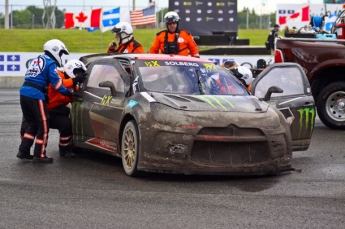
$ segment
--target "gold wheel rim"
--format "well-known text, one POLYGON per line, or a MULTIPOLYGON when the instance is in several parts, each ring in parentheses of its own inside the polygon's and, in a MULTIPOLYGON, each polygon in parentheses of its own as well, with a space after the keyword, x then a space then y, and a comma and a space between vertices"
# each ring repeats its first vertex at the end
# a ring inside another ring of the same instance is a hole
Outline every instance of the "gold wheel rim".
POLYGON ((126 165, 126 167, 130 169, 134 166, 136 154, 136 145, 134 133, 132 129, 128 129, 125 134, 124 141, 124 158, 126 165))

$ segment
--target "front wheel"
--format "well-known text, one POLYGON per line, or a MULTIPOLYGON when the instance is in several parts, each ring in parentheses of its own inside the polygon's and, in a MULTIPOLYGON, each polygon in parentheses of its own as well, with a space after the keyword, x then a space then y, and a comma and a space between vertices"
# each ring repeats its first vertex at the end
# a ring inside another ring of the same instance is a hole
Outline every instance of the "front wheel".
POLYGON ((326 126, 332 129, 345 129, 345 83, 341 82, 337 82, 329 85, 322 90, 318 96, 316 105, 317 107, 317 112, 320 119, 326 126))
POLYGON ((121 154, 123 167, 126 174, 133 177, 139 174, 139 172, 137 169, 138 160, 139 152, 139 145, 138 128, 136 122, 133 120, 127 123, 124 129, 123 136, 122 134, 121 150, 121 154))

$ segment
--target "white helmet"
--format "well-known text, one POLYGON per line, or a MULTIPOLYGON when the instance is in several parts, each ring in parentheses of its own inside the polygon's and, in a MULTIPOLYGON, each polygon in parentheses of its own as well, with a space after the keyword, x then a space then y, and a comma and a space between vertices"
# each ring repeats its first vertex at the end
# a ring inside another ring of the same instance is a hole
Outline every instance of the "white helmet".
POLYGON ((164 21, 166 25, 169 22, 178 22, 180 19, 179 15, 175 12, 173 11, 169 11, 171 12, 167 12, 164 17, 164 21))
POLYGON ((77 73, 85 73, 87 69, 86 68, 83 62, 80 61, 76 59, 71 59, 73 60, 69 60, 64 66, 64 72, 71 78, 75 78, 77 73))
POLYGON ((229 70, 240 80, 243 80, 245 82, 246 86, 248 86, 252 83, 253 79, 253 75, 250 69, 246 67, 242 66, 238 66, 237 68, 233 68, 229 70))
POLYGON ((115 27, 110 31, 113 33, 115 33, 119 35, 120 36, 120 40, 119 43, 122 44, 126 43, 130 40, 132 39, 133 29, 131 25, 127 22, 120 22, 115 25, 115 27))
POLYGON ((44 44, 44 51, 50 53, 57 63, 59 68, 60 67, 62 66, 62 61, 61 57, 63 54, 68 55, 69 55, 69 53, 64 43, 57 39, 53 39, 48 41, 44 44))
POLYGON ((235 68, 241 65, 236 61, 234 60, 228 60, 224 62, 223 61, 222 67, 223 67, 229 70, 233 68, 235 68))

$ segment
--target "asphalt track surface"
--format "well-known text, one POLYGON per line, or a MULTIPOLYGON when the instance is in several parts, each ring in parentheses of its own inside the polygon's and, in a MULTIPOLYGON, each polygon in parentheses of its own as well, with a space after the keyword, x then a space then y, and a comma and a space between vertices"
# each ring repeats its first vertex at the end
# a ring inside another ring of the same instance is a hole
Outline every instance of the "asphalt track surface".
POLYGON ((293 152, 293 167, 302 172, 290 172, 275 176, 247 177, 212 176, 191 176, 146 173, 141 178, 130 178, 123 173, 121 159, 89 152, 74 158, 60 158, 58 154, 58 134, 55 129, 50 132, 47 154, 55 159, 53 164, 36 164, 15 158, 20 141, 19 134, 21 116, 18 89, 0 89, 0 224, 0 228, 160 228, 194 228, 198 229, 237 228, 344 228, 345 222, 345 131, 328 130, 317 118, 311 146, 308 151, 293 152))

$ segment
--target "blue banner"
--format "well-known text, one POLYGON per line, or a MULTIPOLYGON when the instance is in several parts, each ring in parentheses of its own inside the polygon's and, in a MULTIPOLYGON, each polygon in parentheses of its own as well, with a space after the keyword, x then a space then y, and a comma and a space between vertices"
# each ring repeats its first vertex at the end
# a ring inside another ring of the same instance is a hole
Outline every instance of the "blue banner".
POLYGON ((14 65, 7 65, 7 71, 20 71, 20 65, 16 65, 12 64, 14 65))
POLYGON ((7 61, 20 61, 20 55, 7 55, 7 61))

